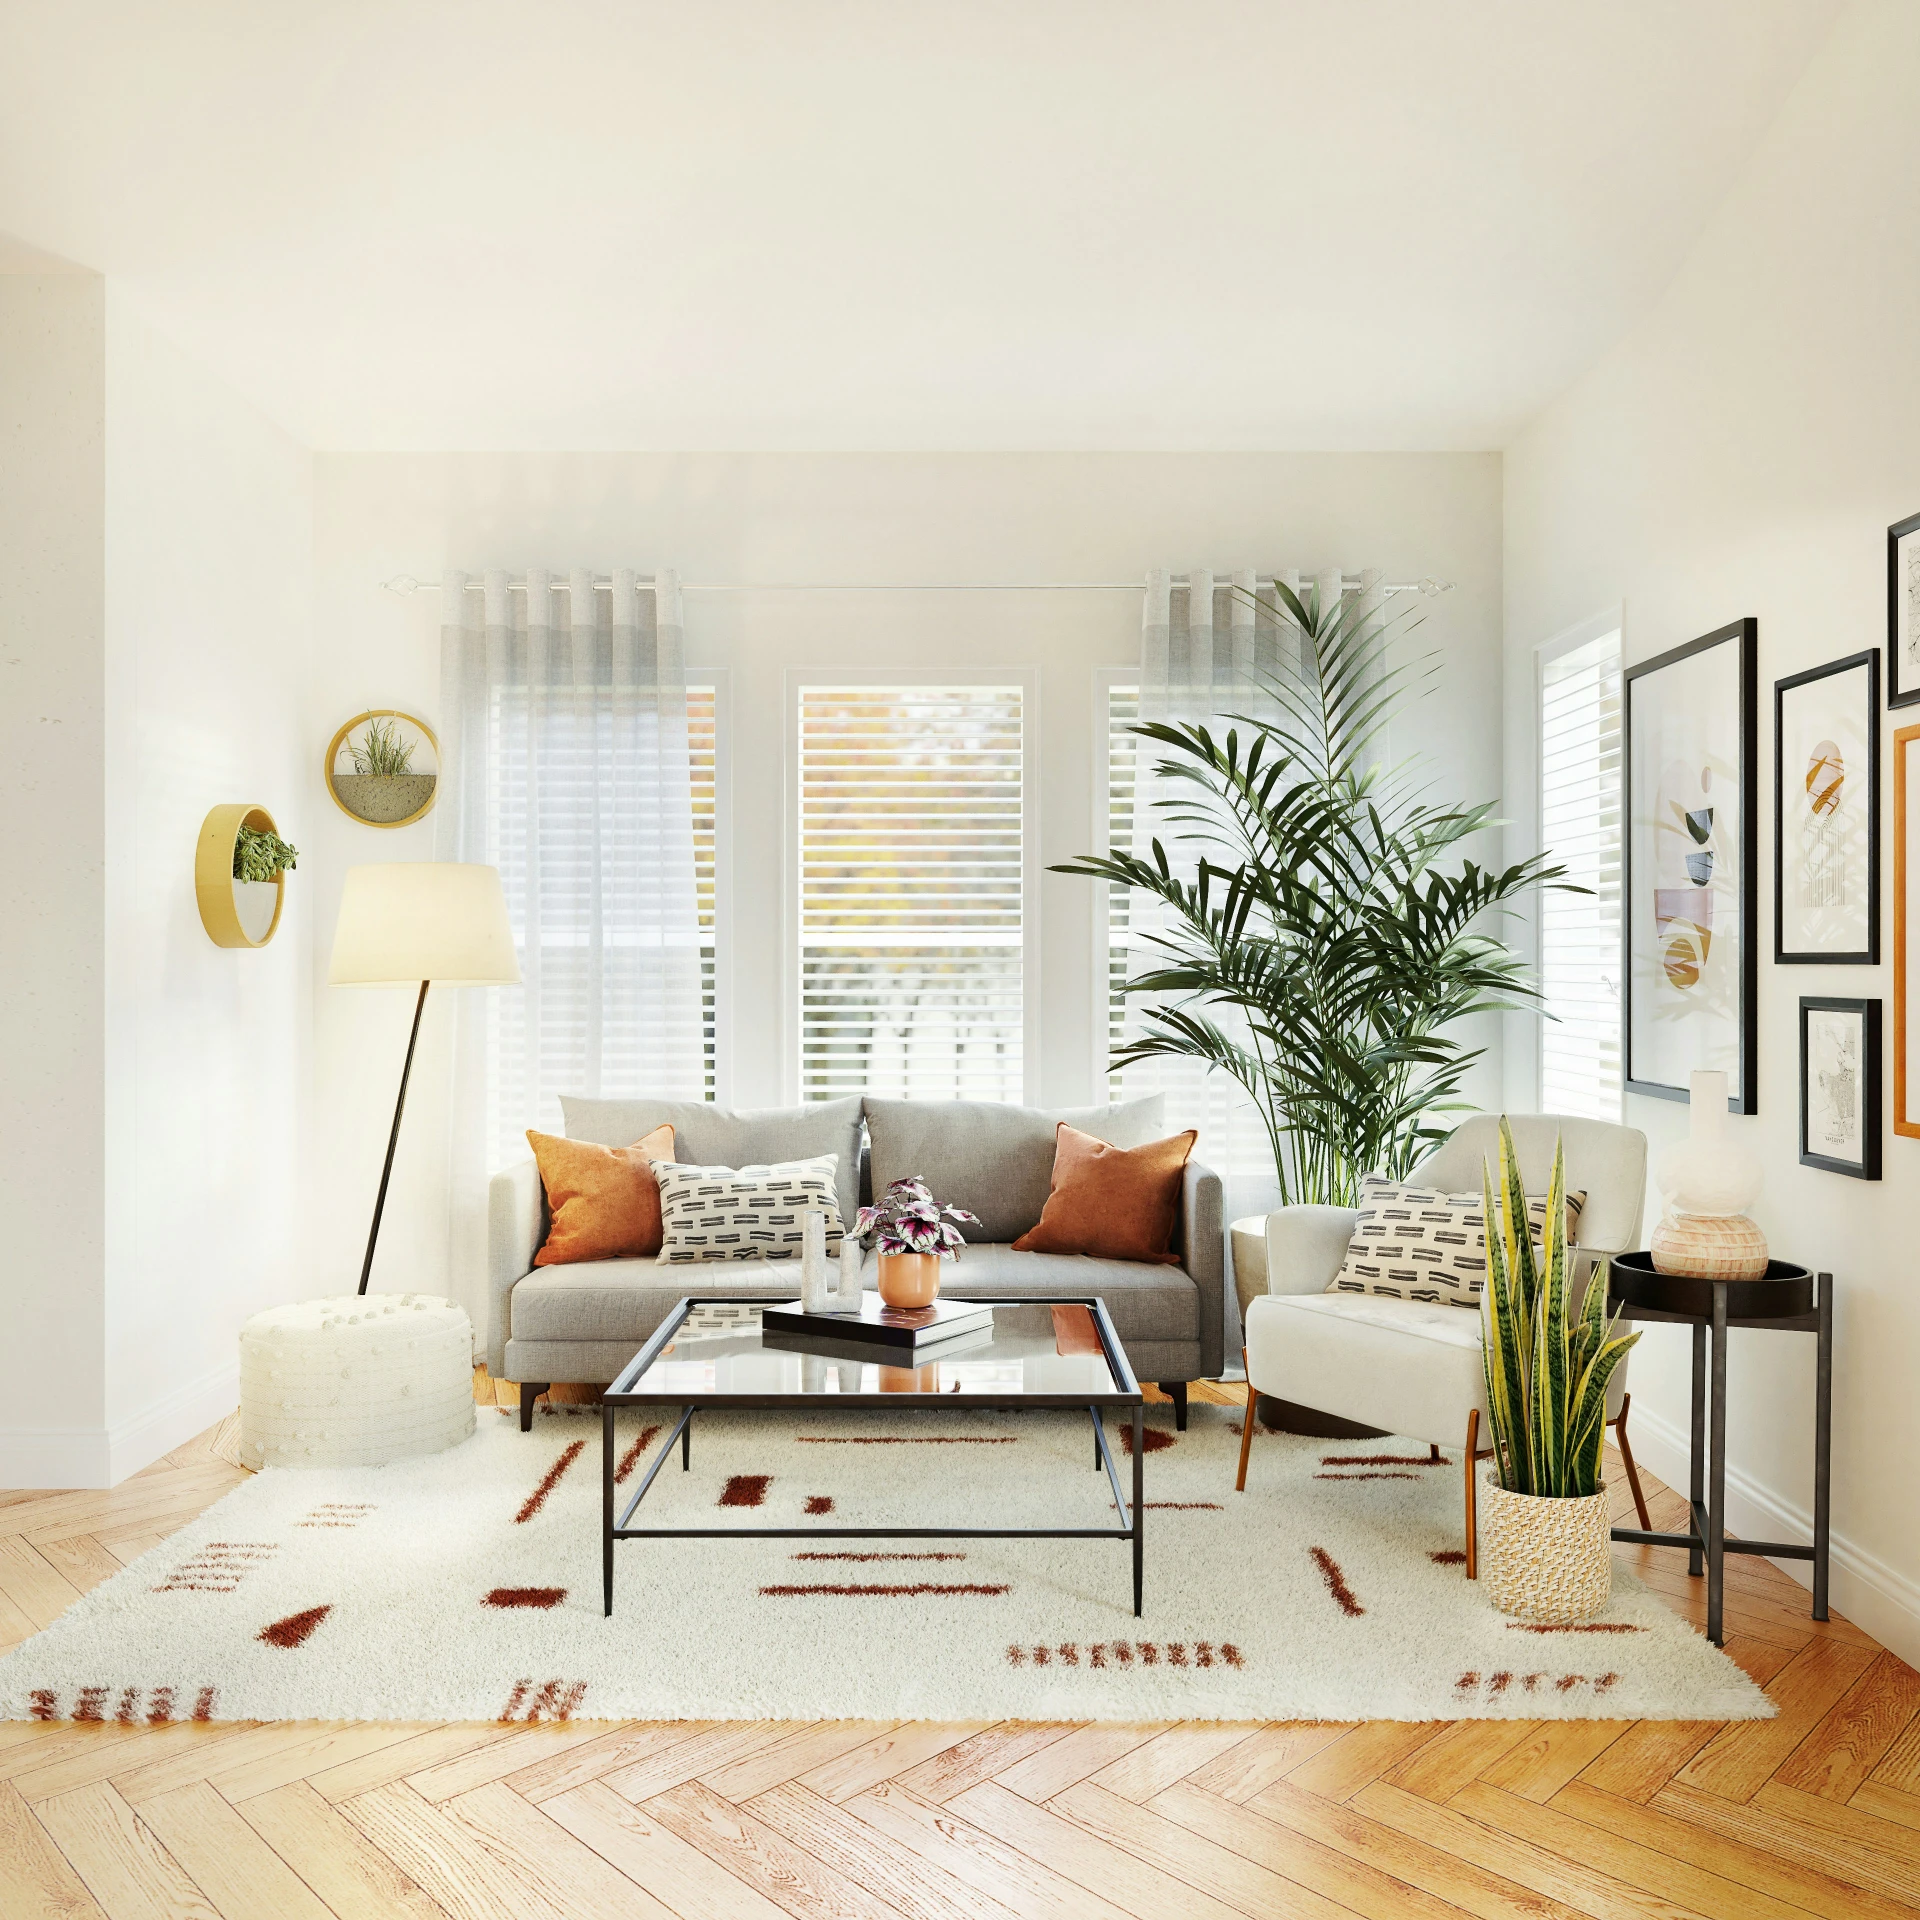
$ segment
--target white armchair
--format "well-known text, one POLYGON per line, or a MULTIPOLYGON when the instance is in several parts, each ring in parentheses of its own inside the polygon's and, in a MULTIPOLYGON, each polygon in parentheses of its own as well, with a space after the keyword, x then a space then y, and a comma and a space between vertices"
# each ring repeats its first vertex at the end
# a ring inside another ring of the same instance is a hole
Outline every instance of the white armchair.
MULTIPOLYGON (((1248 1303, 1245 1314, 1247 1401, 1237 1487, 1244 1492, 1258 1395, 1270 1396, 1384 1432, 1427 1441, 1436 1460, 1441 1446, 1464 1445, 1467 1573, 1477 1576, 1474 1465, 1485 1408, 1481 1318, 1456 1306, 1326 1290, 1343 1265, 1358 1216, 1352 1209, 1298 1204, 1267 1216, 1267 1292, 1248 1303)), ((1509 1119, 1526 1191, 1541 1195, 1548 1187, 1556 1138, 1564 1146, 1568 1190, 1587 1192, 1576 1241, 1575 1289, 1582 1295, 1597 1258, 1638 1247, 1646 1180, 1646 1140, 1637 1129, 1581 1118, 1544 1115, 1509 1119)), ((1408 1177, 1410 1183, 1452 1192, 1480 1192, 1485 1162, 1497 1160, 1499 1117, 1487 1113, 1469 1118, 1408 1177)), ((1626 1435, 1625 1362, 1614 1375, 1607 1405, 1642 1526, 1651 1530, 1626 1435)))

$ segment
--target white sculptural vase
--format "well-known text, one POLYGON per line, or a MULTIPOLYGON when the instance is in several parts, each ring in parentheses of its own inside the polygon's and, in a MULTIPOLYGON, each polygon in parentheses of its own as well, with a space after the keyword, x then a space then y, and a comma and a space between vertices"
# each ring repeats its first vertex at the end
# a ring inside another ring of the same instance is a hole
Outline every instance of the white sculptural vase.
POLYGON ((1764 1234, 1746 1210, 1761 1190, 1762 1174, 1758 1161, 1736 1140, 1727 1125, 1726 1078, 1724 1072, 1702 1070, 1690 1076, 1690 1134, 1663 1154, 1655 1174, 1667 1205, 1649 1246, 1654 1269, 1667 1274, 1718 1280, 1752 1279, 1764 1276, 1770 1255, 1764 1234))

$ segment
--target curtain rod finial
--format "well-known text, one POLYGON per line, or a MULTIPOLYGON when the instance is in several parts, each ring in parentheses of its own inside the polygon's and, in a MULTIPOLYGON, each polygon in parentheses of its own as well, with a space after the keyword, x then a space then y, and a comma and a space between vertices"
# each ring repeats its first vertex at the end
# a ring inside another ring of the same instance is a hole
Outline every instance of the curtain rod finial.
POLYGON ((1455 582, 1443 581, 1427 577, 1418 582, 1418 590, 1423 597, 1433 597, 1453 590, 1455 582))
POLYGON ((417 577, 407 573, 400 573, 382 582, 383 587, 389 591, 402 596, 412 595, 419 590, 421 584, 417 577))

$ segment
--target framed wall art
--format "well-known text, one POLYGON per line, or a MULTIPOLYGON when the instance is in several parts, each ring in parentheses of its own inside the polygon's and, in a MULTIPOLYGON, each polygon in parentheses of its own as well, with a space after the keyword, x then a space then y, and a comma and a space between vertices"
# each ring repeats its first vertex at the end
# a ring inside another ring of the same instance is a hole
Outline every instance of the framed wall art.
POLYGON ((1880 894, 1879 649, 1872 649, 1775 682, 1774 903, 1775 963, 1879 964, 1880 894))
POLYGON ((1920 513, 1888 527, 1888 706, 1897 707, 1920 701, 1920 513))
POLYGON ((1804 996, 1799 1002, 1800 1163, 1864 1180, 1881 1179, 1881 1001, 1804 996))
POLYGON ((1634 666, 1624 672, 1623 1043, 1626 1091, 1684 1102, 1695 1069, 1725 1071, 1731 1112, 1757 1111, 1757 623, 1749 617, 1634 666))
POLYGON ((1920 856, 1920 725, 1896 730, 1892 737, 1894 799, 1893 954, 1894 995, 1893 1024, 1894 1133, 1920 1138, 1920 1007, 1914 1000, 1920 989, 1920 874, 1913 869, 1920 856))

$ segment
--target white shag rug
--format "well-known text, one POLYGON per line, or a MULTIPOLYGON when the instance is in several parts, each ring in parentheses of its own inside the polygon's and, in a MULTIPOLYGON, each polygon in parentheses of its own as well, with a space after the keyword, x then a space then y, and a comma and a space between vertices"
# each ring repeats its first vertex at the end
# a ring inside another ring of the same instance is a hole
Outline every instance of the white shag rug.
MULTIPOLYGON (((601 1612, 599 1417, 545 1416, 524 1436, 513 1418, 483 1414, 475 1435, 441 1455, 382 1468, 263 1471, 0 1660, 0 1716, 157 1723, 184 1719, 509 1720, 663 1718, 1202 1719, 1761 1718, 1773 1708, 1742 1671, 1616 1564, 1614 1599, 1599 1620, 1575 1629, 1527 1628, 1496 1613, 1461 1568, 1461 1466, 1406 1441, 1331 1442, 1258 1432, 1246 1494, 1234 1494, 1238 1414, 1196 1404, 1189 1433, 1176 1434, 1168 1406, 1148 1409, 1145 1615, 1132 1616, 1128 1546, 1088 1540, 710 1540, 618 1543, 614 1617, 601 1612)), ((1118 1524, 1085 1415, 941 1411, 797 1417, 776 1412, 697 1416, 691 1473, 667 1464, 635 1524, 1118 1524)), ((617 1422, 625 1498, 671 1424, 627 1412, 617 1422)), ((1131 1469, 1110 1426, 1125 1485, 1131 1469)))

